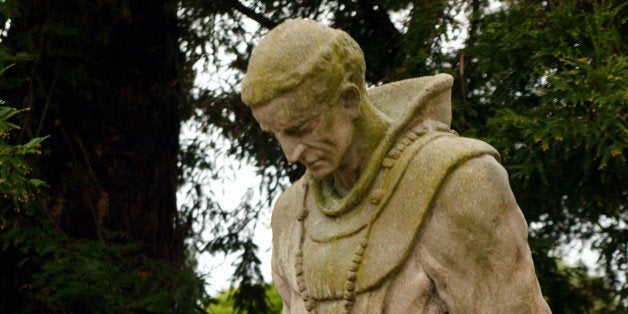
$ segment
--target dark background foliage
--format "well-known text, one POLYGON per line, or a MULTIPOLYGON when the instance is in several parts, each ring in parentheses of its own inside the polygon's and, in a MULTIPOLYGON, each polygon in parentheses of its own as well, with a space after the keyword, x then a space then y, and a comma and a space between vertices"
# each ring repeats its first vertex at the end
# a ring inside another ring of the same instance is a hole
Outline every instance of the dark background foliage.
MULTIPOLYGON (((365 50, 369 86, 406 78, 445 72, 456 77, 453 94, 453 128, 465 136, 482 138, 499 149, 519 203, 530 225, 530 244, 543 291, 555 313, 608 312, 625 310, 628 239, 626 206, 628 195, 626 158, 628 143, 627 110, 626 4, 619 0, 517 1, 374 0, 174 1, 102 0, 0 1, 0 69, 6 69, 0 78, 0 98, 10 106, 30 109, 11 118, 16 127, 6 135, 6 145, 14 147, 46 135, 39 154, 23 156, 46 186, 27 187, 37 194, 27 204, 3 194, 0 260, 5 271, 0 286, 2 313, 20 309, 88 312, 149 310, 188 312, 205 302, 201 280, 193 274, 195 252, 239 253, 234 281, 240 288, 234 295, 236 308, 250 312, 268 311, 261 274, 252 227, 277 194, 303 173, 303 167, 287 164, 274 140, 261 132, 239 97, 239 84, 252 49, 263 34, 286 18, 303 17, 323 21, 352 35, 365 50), (264 182, 260 188, 264 199, 245 198, 235 210, 224 209, 207 190, 211 178, 220 178, 222 172, 207 151, 216 151, 239 160, 255 163, 264 182), (604 276, 591 276, 584 267, 567 267, 561 260, 563 246, 575 240, 584 241, 600 254, 599 267, 604 276), (211 135, 178 144, 180 125, 191 118, 198 132, 211 135), (193 87, 196 63, 221 83, 211 88, 193 87), (175 191, 182 183, 190 187, 181 208, 176 207, 175 191), (207 230, 214 237, 206 240, 198 235, 207 230)), ((3 168, 2 178, 18 175, 3 168)))

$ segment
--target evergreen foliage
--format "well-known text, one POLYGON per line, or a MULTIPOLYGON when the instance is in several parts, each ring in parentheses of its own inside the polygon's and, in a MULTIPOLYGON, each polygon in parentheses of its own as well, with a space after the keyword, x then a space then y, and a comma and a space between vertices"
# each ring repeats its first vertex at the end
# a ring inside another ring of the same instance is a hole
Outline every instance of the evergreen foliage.
MULTIPOLYGON (((488 16, 486 26, 471 54, 478 59, 473 65, 484 78, 482 83, 489 88, 475 87, 480 93, 474 98, 484 98, 494 112, 487 120, 485 127, 478 132, 499 149, 512 179, 512 186, 528 220, 537 223, 531 235, 532 246, 554 248, 567 239, 580 239, 591 242, 598 252, 609 283, 618 293, 618 297, 625 300, 628 295, 628 286, 625 280, 619 281, 616 276, 628 272, 627 232, 628 169, 626 160, 628 151, 628 114, 627 97, 628 61, 625 44, 620 35, 625 23, 626 4, 620 1, 573 1, 555 2, 549 1, 545 5, 533 2, 510 3, 509 10, 488 16), (497 72, 494 68, 507 70, 497 72)), ((542 276, 541 281, 550 280, 551 276, 542 276)))
MULTIPOLYGON (((228 289, 228 290, 221 292, 207 308, 207 313, 212 314, 217 314, 246 313, 259 313, 254 310, 246 310, 234 311, 234 300, 235 296, 238 292, 237 289, 228 289)), ((272 284, 265 284, 262 288, 269 307, 264 313, 275 314, 281 313, 282 309, 282 300, 278 293, 272 284)))
POLYGON ((32 170, 27 161, 28 155, 41 154, 40 147, 45 138, 35 138, 24 144, 12 145, 9 140, 18 126, 8 119, 24 111, 2 106, 0 110, 0 163, 1 167, 0 186, 0 235, 3 253, 17 253, 20 258, 18 265, 3 265, 5 279, 11 277, 10 272, 19 272, 24 268, 30 268, 31 278, 14 278, 22 281, 19 295, 12 291, 5 292, 0 308, 0 312, 6 313, 19 311, 24 313, 45 312, 90 312, 99 313, 126 312, 189 313, 199 309, 203 300, 204 282, 192 272, 176 269, 168 262, 146 256, 145 250, 140 243, 108 243, 96 240, 75 241, 53 226, 38 197, 45 188, 45 182, 31 177, 32 170), (7 298, 16 296, 18 300, 7 298))
POLYGON ((0 6, 0 41, 0 68, 7 69, 0 78, 1 97, 24 112, 7 126, 21 128, 3 138, 3 153, 14 154, 0 159, 3 165, 15 165, 10 172, 3 172, 2 180, 28 203, 15 207, 3 197, 0 262, 3 272, 0 288, 0 312, 50 313, 173 312, 189 313, 204 310, 204 282, 194 272, 194 262, 183 243, 189 231, 184 217, 178 215, 176 208, 177 167, 179 122, 178 109, 184 106, 186 78, 183 73, 187 64, 179 49, 176 2, 170 1, 1 1, 0 6), (31 196, 21 189, 42 181, 22 180, 15 171, 27 166, 32 166, 34 174, 48 184, 31 196), (29 155, 27 161, 20 155, 39 144, 43 135, 47 136, 38 153, 29 155))

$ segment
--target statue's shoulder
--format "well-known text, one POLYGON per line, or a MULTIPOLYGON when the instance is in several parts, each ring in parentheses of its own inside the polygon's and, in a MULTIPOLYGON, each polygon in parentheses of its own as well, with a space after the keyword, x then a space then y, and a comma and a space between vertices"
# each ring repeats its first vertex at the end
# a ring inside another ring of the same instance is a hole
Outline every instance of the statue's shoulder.
POLYGON ((443 136, 435 136, 427 143, 423 145, 417 145, 411 149, 410 153, 414 155, 412 159, 411 163, 429 163, 431 168, 443 168, 447 169, 459 166, 471 159, 482 156, 492 156, 498 164, 500 161, 500 156, 496 149, 487 143, 481 140, 448 134, 443 134, 443 136))
POLYGON ((414 189, 418 186, 425 193, 432 197, 436 196, 443 185, 451 176, 462 168, 466 168, 470 166, 478 171, 483 171, 474 160, 483 160, 492 167, 503 168, 500 163, 500 157, 496 149, 484 141, 459 136, 446 132, 432 132, 416 140, 404 153, 399 159, 399 166, 391 168, 391 175, 397 177, 399 181, 399 189, 414 189))
POLYGON ((273 230, 278 230, 288 226, 288 225, 296 220, 303 202, 303 196, 304 192, 303 183, 306 177, 304 176, 294 183, 278 197, 273 209, 271 223, 273 230))
MULTIPOLYGON (((496 149, 487 143, 480 140, 452 135, 437 137, 415 153, 405 176, 406 180, 418 181, 416 185, 421 186, 423 190, 432 191, 432 197, 438 198, 439 210, 457 215, 469 215, 476 220, 487 215, 493 215, 504 210, 503 205, 493 204, 486 200, 493 201, 511 199, 512 194, 508 180, 507 172, 500 163, 500 157, 496 149), (486 206, 471 206, 481 199, 487 202, 486 206), (456 203, 463 199, 464 206, 456 203), (469 207, 464 210, 459 210, 465 206, 469 207)), ((515 209, 515 203, 507 205, 515 209)))
POLYGON ((277 211, 282 212, 286 210, 290 207, 293 207, 297 205, 302 203, 302 199, 304 192, 303 184, 305 180, 305 175, 291 185, 288 189, 281 193, 276 202, 273 211, 277 211))

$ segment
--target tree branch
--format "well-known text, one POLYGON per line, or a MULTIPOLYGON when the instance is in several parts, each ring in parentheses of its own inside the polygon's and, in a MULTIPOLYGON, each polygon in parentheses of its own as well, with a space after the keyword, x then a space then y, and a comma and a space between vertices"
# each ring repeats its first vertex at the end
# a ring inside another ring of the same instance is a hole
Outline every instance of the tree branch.
POLYGON ((481 6, 480 1, 476 0, 473 0, 471 5, 470 26, 468 32, 468 38, 465 44, 465 48, 461 52, 459 59, 459 76, 460 86, 463 102, 466 106, 467 102, 466 85, 465 71, 469 64, 470 59, 467 54, 470 49, 472 49, 475 44, 477 35, 477 30, 479 26, 479 18, 481 6))
POLYGON ((262 26, 268 29, 272 29, 279 24, 275 22, 270 19, 250 8, 246 6, 237 0, 229 0, 230 5, 231 4, 232 8, 238 11, 248 17, 254 20, 262 26))

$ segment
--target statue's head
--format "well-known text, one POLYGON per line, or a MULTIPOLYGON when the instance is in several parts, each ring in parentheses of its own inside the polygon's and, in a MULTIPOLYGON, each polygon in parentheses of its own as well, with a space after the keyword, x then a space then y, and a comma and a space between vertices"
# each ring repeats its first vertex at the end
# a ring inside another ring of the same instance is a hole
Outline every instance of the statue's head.
POLYGON ((286 21, 269 32, 262 40, 254 50, 250 58, 245 78, 242 83, 242 99, 244 103, 251 107, 268 102, 269 100, 295 88, 309 78, 325 83, 324 90, 320 90, 321 97, 328 96, 347 83, 352 83, 361 90, 365 92, 365 64, 363 52, 357 43, 346 32, 332 28, 311 20, 296 19, 286 21))
POLYGON ((262 129, 276 136, 289 162, 298 161, 305 165, 316 178, 323 178, 329 176, 345 163, 347 151, 353 140, 355 129, 355 120, 359 117, 361 99, 366 98, 364 56, 358 44, 346 33, 309 20, 288 20, 270 31, 253 51, 242 86, 242 101, 249 106, 262 129))

